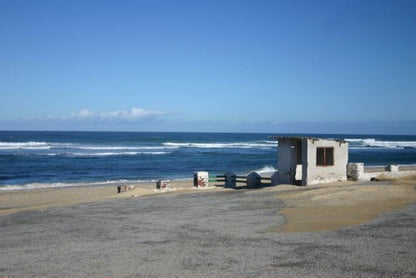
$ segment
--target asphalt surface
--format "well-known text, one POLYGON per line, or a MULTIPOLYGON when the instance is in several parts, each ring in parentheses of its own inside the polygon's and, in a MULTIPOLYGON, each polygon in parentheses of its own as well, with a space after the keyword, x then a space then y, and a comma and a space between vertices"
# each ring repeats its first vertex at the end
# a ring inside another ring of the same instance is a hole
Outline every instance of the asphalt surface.
POLYGON ((403 210, 383 215, 370 223, 331 232, 309 233, 291 233, 287 234, 276 232, 278 226, 284 224, 285 220, 277 211, 285 205, 276 198, 277 193, 263 190, 240 190, 224 192, 207 192, 183 195, 111 200, 79 205, 0 216, 0 277, 300 277, 416 277, 416 205, 412 205, 403 210))

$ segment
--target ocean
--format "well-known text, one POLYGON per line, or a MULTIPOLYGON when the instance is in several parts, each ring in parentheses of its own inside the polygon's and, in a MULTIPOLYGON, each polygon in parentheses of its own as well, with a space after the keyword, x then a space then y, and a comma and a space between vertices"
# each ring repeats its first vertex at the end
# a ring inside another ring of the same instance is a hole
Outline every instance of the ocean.
POLYGON ((191 179, 195 171, 209 171, 211 176, 229 171, 244 175, 253 171, 263 173, 275 171, 277 163, 277 142, 268 138, 271 135, 292 136, 303 136, 345 139, 350 142, 349 155, 349 162, 363 162, 369 166, 394 164, 405 165, 416 165, 416 136, 380 135, 316 134, 293 134, 221 133, 180 133, 158 132, 56 132, 34 131, 0 131, 0 190, 11 190, 56 187, 99 185, 127 182, 147 182, 162 179, 191 179))

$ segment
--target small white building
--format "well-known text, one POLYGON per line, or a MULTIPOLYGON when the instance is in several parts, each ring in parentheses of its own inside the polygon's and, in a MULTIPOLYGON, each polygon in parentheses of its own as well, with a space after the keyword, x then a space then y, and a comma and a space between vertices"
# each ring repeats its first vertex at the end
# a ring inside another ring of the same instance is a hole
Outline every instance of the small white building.
POLYGON ((278 184, 289 184, 306 185, 337 181, 343 181, 347 180, 348 148, 348 142, 341 140, 335 140, 315 138, 305 137, 291 137, 271 136, 271 138, 278 140, 278 184))

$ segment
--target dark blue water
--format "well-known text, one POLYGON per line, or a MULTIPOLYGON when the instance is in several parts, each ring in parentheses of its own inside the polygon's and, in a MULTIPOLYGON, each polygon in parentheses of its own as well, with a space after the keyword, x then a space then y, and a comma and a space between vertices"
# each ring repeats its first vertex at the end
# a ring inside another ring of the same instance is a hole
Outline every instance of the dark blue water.
MULTIPOLYGON (((253 171, 266 172, 274 170, 277 164, 277 143, 268 138, 269 134, 211 133, 167 133, 125 132, 34 132, 0 131, 0 187, 4 189, 9 188, 32 188, 34 184, 49 184, 49 186, 64 186, 68 183, 108 182, 124 180, 139 181, 150 181, 164 178, 168 179, 191 178, 195 170, 203 170, 215 174, 231 171, 239 173, 247 173, 253 171)), ((345 135, 306 135, 315 137, 347 139, 350 143, 349 162, 363 162, 367 165, 416 164, 416 136, 345 135)))

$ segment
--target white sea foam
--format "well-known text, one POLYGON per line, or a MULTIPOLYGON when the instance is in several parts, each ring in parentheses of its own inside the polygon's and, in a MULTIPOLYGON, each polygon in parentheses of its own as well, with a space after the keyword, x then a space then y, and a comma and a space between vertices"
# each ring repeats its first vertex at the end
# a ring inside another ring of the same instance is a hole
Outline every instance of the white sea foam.
POLYGON ((20 149, 28 149, 32 150, 39 149, 51 149, 52 147, 49 143, 45 142, 33 142, 29 141, 31 142, 0 142, 0 150, 20 149))
POLYGON ((54 153, 36 154, 42 156, 42 155, 49 156, 61 156, 66 157, 64 156, 74 157, 78 156, 83 157, 105 156, 124 156, 145 155, 164 155, 172 153, 170 152, 98 152, 84 153, 76 152, 72 153, 66 152, 56 152, 58 153, 54 153))
POLYGON ((0 186, 0 191, 5 191, 24 190, 38 189, 53 188, 65 187, 76 186, 82 186, 77 184, 78 185, 67 183, 63 183, 57 182, 59 183, 32 183, 21 185, 8 185, 0 186))
POLYGON ((351 142, 361 142, 366 139, 362 139, 358 138, 359 139, 355 138, 353 139, 345 139, 346 141, 351 142))
MULTIPOLYGON (((29 155, 52 156, 116 156, 139 155, 161 155, 170 154, 169 150, 173 150, 179 148, 174 146, 132 146, 92 145, 82 144, 64 143, 36 142, 31 141, 27 142, 0 142, 0 151, 7 152, 15 150, 25 151, 24 150, 30 151, 29 155), (53 150, 56 152, 46 153, 45 150, 53 150)), ((13 151, 12 154, 16 154, 13 151)))
POLYGON ((162 152, 158 151, 160 152, 107 152, 87 153, 71 153, 66 155, 81 156, 120 156, 139 155, 165 155, 171 153, 169 152, 162 152))
POLYGON ((40 189, 55 188, 78 187, 99 186, 112 185, 133 184, 137 184, 151 182, 157 182, 154 180, 128 180, 122 179, 120 180, 108 181, 86 182, 76 182, 70 183, 72 182, 64 183, 66 182, 44 183, 30 183, 19 185, 8 185, 0 186, 0 191, 8 191, 27 190, 40 189))
POLYGON ((40 149, 38 150, 51 149, 68 149, 91 150, 158 150, 175 149, 180 147, 172 146, 126 146, 118 145, 114 146, 110 145, 102 145, 104 146, 96 145, 81 144, 50 142, 38 142, 31 141, 27 142, 0 142, 0 150, 24 149, 33 150, 40 149))
POLYGON ((172 147, 164 146, 76 146, 72 147, 75 149, 90 150, 156 150, 175 149, 179 147, 170 146, 172 147))
POLYGON ((275 167, 267 165, 268 166, 265 166, 259 169, 254 171, 255 172, 257 172, 259 174, 270 174, 275 172, 276 171, 277 171, 275 167))
POLYGON ((353 148, 366 148, 371 147, 386 148, 395 149, 412 148, 416 148, 416 141, 382 141, 372 138, 355 138, 353 139, 346 139, 346 141, 351 142, 350 147, 353 148))
POLYGON ((173 142, 166 142, 162 144, 165 146, 177 147, 188 148, 240 148, 244 149, 255 148, 271 148, 276 147, 276 142, 271 143, 265 142, 267 141, 263 141, 261 142, 244 142, 222 143, 203 143, 185 142, 181 143, 173 142))
MULTIPOLYGON (((268 149, 277 147, 277 143, 274 141, 262 140, 264 141, 243 142, 217 143, 181 142, 183 143, 175 142, 166 142, 158 146, 130 146, 114 145, 116 146, 108 145, 95 145, 83 144, 39 142, 0 142, 0 150, 12 150, 16 149, 27 150, 45 150, 49 149, 60 150, 67 150, 104 151, 120 151, 119 153, 113 152, 116 156, 126 150, 125 154, 130 154, 126 151, 131 151, 129 152, 135 155, 134 151, 137 151, 137 154, 144 154, 146 150, 155 151, 172 150, 180 148, 204 148, 208 149, 223 148, 233 148, 242 149, 259 148, 268 149)), ((110 155, 110 152, 104 152, 110 155)), ((153 154, 160 154, 156 152, 153 154)))

